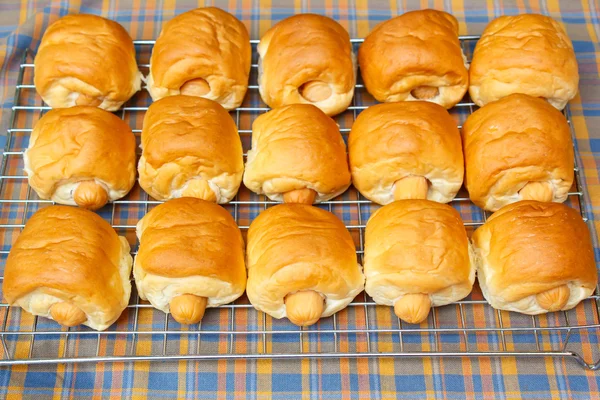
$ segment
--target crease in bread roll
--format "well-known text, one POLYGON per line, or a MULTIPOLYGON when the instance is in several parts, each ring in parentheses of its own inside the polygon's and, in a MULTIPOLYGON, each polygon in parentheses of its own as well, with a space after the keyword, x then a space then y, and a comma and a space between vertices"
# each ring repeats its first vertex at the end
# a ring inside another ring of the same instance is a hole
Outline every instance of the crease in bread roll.
POLYGON ((50 314, 53 320, 54 320, 61 325, 69 327, 77 326, 87 321, 87 315, 83 311, 76 306, 68 302, 63 301, 56 303, 50 307, 50 314))
POLYGON ((315 324, 320 318, 324 309, 324 297, 316 291, 310 290, 305 291, 300 291, 287 295, 284 300, 286 309, 287 318, 296 325, 301 326, 309 326, 315 324))
POLYGON ((570 297, 570 288, 566 285, 562 285, 552 289, 547 290, 536 295, 536 300, 539 306, 550 312, 558 311, 563 309, 567 303, 570 297))
POLYGON ((182 294, 171 299, 169 307, 171 315, 173 316, 175 320, 181 324, 196 324, 203 318, 207 304, 207 297, 199 296, 192 294, 182 294))
POLYGON ((534 200, 544 202, 548 202, 552 201, 553 197, 553 193, 552 186, 549 182, 528 182, 519 192, 522 200, 534 200))
POLYGON ((117 22, 94 15, 84 14, 72 14, 63 17, 51 24, 44 33, 34 61, 34 81, 36 90, 47 104, 53 108, 67 108, 79 105, 98 107, 108 111, 116 111, 140 89, 143 77, 138 68, 133 42, 127 31, 117 22))
POLYGON ((425 177, 419 176, 409 176, 401 179, 395 182, 394 187, 394 200, 415 199, 427 199, 427 195, 429 187, 429 182, 425 177))
POLYGON ((73 199, 78 206, 84 208, 92 210, 96 210, 103 207, 108 201, 108 194, 104 186, 92 180, 79 182, 79 184, 73 193, 73 199))
POLYGON ((309 204, 313 204, 315 200, 317 193, 314 189, 305 188, 303 189, 298 189, 283 193, 283 201, 286 203, 294 203, 309 204))
POLYGON ((394 311, 397 317, 404 321, 413 324, 417 324, 427 319, 431 308, 431 301, 429 295, 420 293, 414 294, 406 294, 394 302, 394 311))
POLYGON ((82 94, 80 93, 75 102, 75 105, 92 106, 98 106, 102 103, 102 99, 99 99, 98 97, 86 95, 87 94, 82 94))
POLYGON ((197 78, 189 80, 181 86, 180 90, 180 94, 185 95, 193 96, 197 96, 201 97, 207 94, 211 91, 209 83, 205 79, 201 78, 197 78))

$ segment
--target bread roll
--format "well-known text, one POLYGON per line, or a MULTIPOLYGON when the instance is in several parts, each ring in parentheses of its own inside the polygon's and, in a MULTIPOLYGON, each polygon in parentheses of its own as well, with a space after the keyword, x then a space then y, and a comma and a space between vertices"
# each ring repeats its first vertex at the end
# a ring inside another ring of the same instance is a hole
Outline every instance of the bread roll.
POLYGON ((352 127, 348 141, 350 164, 354 186, 367 198, 380 204, 387 204, 400 199, 420 198, 445 203, 452 200, 462 185, 464 169, 460 135, 455 121, 443 107, 432 103, 420 101, 381 104, 375 105, 360 113, 352 127))
POLYGON ((28 147, 24 154, 24 169, 29 179, 29 183, 41 199, 50 199, 56 203, 74 205, 94 210, 102 207, 109 201, 113 201, 123 197, 130 191, 135 182, 136 140, 128 124, 111 113, 89 106, 76 106, 71 108, 51 110, 36 123, 30 137, 28 147))
POLYGON ((138 69, 133 42, 126 30, 119 23, 94 15, 81 14, 65 16, 50 25, 43 36, 34 61, 34 81, 37 92, 48 105, 54 108, 64 108, 79 105, 95 106, 110 111, 116 111, 141 88, 142 75, 138 69))
POLYGON ((283 204, 269 208, 261 213, 252 223, 248 232, 247 259, 248 274, 247 293, 249 300, 255 308, 279 319, 287 316, 294 324, 303 326, 315 324, 320 317, 327 317, 344 308, 364 289, 364 278, 361 267, 357 262, 354 241, 341 221, 334 215, 317 207, 300 204, 283 204))
POLYGON ((95 213, 81 209, 63 206, 49 206, 38 211, 29 219, 13 246, 7 259, 4 273, 3 294, 10 305, 20 307, 32 314, 52 319, 64 326, 86 325, 96 330, 104 330, 116 321, 128 304, 131 290, 130 277, 132 262, 129 245, 126 239, 118 236, 108 223, 95 213))
POLYGON ((330 116, 343 112, 351 104, 356 78, 356 62, 349 36, 345 29, 335 21, 327 17, 313 14, 299 14, 282 20, 265 33, 257 48, 259 56, 259 71, 258 80, 261 97, 266 104, 273 108, 299 103, 314 105, 330 116))
POLYGON ((593 246, 587 226, 577 211, 561 204, 532 201, 522 201, 507 206, 492 215, 485 224, 476 230, 473 236, 473 244, 476 255, 478 280, 484 296, 493 308, 533 315, 554 311, 571 309, 594 292, 598 281, 593 246))
POLYGON ((180 94, 203 97, 217 102, 228 110, 239 107, 243 101, 248 85, 248 81, 251 64, 251 49, 247 30, 243 23, 230 14, 218 8, 209 7, 192 10, 177 16, 165 24, 153 48, 150 64, 150 70, 147 80, 147 88, 154 101, 168 96, 180 94))
POLYGON ((470 69, 470 97, 477 105, 481 106, 497 100, 514 93, 521 93, 544 98, 557 109, 562 110, 570 99, 576 96, 579 79, 577 62, 571 41, 559 23, 549 17, 536 14, 524 14, 516 16, 503 16, 491 21, 476 44, 470 69))
POLYGON ((217 103, 207 99, 181 95, 168 97, 153 103, 145 114, 141 139, 142 154, 138 166, 140 186, 155 199, 164 200, 181 197, 195 197, 219 203, 226 203, 236 195, 241 182, 244 168, 242 144, 235 123, 227 111, 217 103))
POLYGON ((261 115, 253 122, 252 147, 248 152, 244 183, 252 191, 259 194, 266 194, 271 200, 308 204, 317 203, 331 199, 341 194, 349 187, 351 180, 346 153, 346 146, 335 122, 316 107, 308 104, 297 104, 279 108, 261 115))
POLYGON ((444 12, 429 9, 409 12, 379 24, 365 39, 358 52, 359 65, 366 89, 380 102, 391 102, 417 100, 423 100, 436 103, 448 109, 454 106, 462 99, 468 88, 468 73, 466 63, 458 36, 458 22, 453 16, 444 12))
POLYGON ((203 318, 205 307, 215 307, 232 302, 244 293, 246 282, 246 272, 244 260, 244 242, 240 231, 231 215, 223 208, 213 203, 189 197, 167 201, 152 210, 137 223, 137 235, 140 242, 139 251, 135 259, 134 275, 138 293, 141 299, 150 301, 153 306, 167 313, 171 313, 176 320, 183 324, 196 324, 203 318))
POLYGON ((491 103, 476 111, 466 119, 462 130, 466 168, 466 187, 473 203, 486 210, 495 211, 508 204, 521 200, 532 200, 562 202, 566 200, 574 178, 574 157, 570 129, 564 116, 544 100, 520 94, 513 94, 498 101, 491 103))
POLYGON ((380 208, 372 215, 367 224, 365 234, 364 270, 366 279, 365 291, 379 304, 393 306, 398 317, 410 323, 419 323, 426 319, 432 306, 443 306, 466 297, 471 292, 475 276, 475 264, 471 261, 472 253, 463 223, 458 212, 450 206, 426 200, 400 200, 380 208))

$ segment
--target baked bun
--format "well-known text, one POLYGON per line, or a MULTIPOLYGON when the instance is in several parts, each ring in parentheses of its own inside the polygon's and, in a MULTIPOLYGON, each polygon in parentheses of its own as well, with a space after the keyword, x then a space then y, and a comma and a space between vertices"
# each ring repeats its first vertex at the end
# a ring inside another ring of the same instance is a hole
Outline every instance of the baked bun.
POLYGON ((261 213, 251 224, 248 232, 247 261, 248 274, 247 291, 248 298, 255 308, 279 319, 287 316, 296 325, 305 326, 314 324, 322 317, 327 317, 346 307, 364 288, 364 278, 361 267, 357 262, 355 245, 350 234, 340 220, 334 215, 317 207, 301 204, 283 204, 269 208, 261 213))
POLYGON ((219 203, 227 203, 237 194, 244 170, 242 145, 235 123, 227 111, 214 101, 198 97, 178 95, 168 97, 151 104, 144 118, 141 139, 142 154, 138 166, 140 186, 155 199, 164 200, 181 197, 195 197, 219 203))
POLYGON ((598 279, 593 247, 588 228, 577 211, 565 205, 532 201, 523 201, 506 206, 492 215, 485 224, 476 230, 473 236, 473 245, 477 258, 477 270, 478 280, 484 296, 493 308, 533 315, 554 311, 570 309, 592 294, 596 287, 598 279))
POLYGON ((135 182, 136 140, 128 124, 113 114, 91 106, 77 106, 70 108, 51 110, 37 122, 31 134, 28 147, 24 154, 24 169, 29 179, 29 183, 41 199, 50 199, 56 203, 74 205, 94 210, 102 207, 109 201, 113 201, 123 197, 130 191, 135 182))
POLYGON ((476 45, 470 67, 470 96, 474 103, 481 106, 497 100, 514 93, 521 93, 544 98, 560 111, 577 94, 579 78, 577 61, 571 41, 559 23, 549 17, 536 14, 523 14, 516 16, 502 16, 489 23, 476 45))
POLYGON ((436 103, 448 109, 460 102, 468 88, 468 72, 458 36, 458 22, 453 16, 445 12, 427 9, 409 12, 379 24, 365 39, 358 52, 359 65, 366 89, 380 102, 391 102, 415 100, 424 100, 436 103))
POLYGON ((459 300, 465 297, 471 292, 475 277, 475 265, 471 260, 471 249, 463 223, 458 212, 450 206, 426 200, 400 200, 380 208, 372 215, 367 224, 365 234, 364 270, 366 279, 365 291, 379 304, 393 306, 397 316, 410 323, 419 323, 426 319, 432 306, 442 306, 459 300))
POLYGON ((371 107, 360 113, 353 125, 348 140, 349 156, 353 182, 355 187, 367 198, 380 204, 387 204, 400 199, 427 199, 443 203, 451 201, 462 185, 464 169, 460 134, 455 121, 442 106, 427 102, 419 101, 379 104, 371 107))
POLYGON ((177 16, 165 24, 153 48, 147 80, 147 88, 154 101, 168 96, 180 94, 203 97, 217 102, 228 110, 239 107, 243 101, 247 89, 251 63, 251 49, 247 30, 243 23, 230 14, 218 8, 209 7, 192 10, 177 16))
POLYGON ((266 104, 273 108, 300 103, 314 105, 330 116, 343 112, 351 104, 356 78, 356 62, 348 33, 341 25, 328 17, 312 14, 300 14, 282 20, 267 31, 261 39, 257 49, 259 56, 259 71, 258 80, 261 97, 266 104))
POLYGON ((118 23, 95 15, 80 14, 65 16, 50 25, 43 36, 34 61, 34 81, 37 92, 48 105, 54 108, 64 108, 79 105, 95 106, 110 111, 116 111, 141 88, 142 75, 138 69, 133 42, 126 30, 118 23))
POLYGON ((206 307, 215 307, 232 302, 244 293, 246 282, 246 270, 244 260, 244 242, 240 231, 231 215, 223 208, 213 203, 198 199, 186 197, 169 201, 158 206, 141 219, 137 225, 137 235, 140 242, 139 251, 135 259, 134 275, 138 293, 141 299, 150 301, 153 306, 167 313, 171 313, 178 322, 184 324, 196 324, 202 319, 206 307))
POLYGON ((3 294, 10 305, 20 307, 32 314, 52 319, 64 326, 70 327, 83 324, 97 330, 104 330, 116 321, 128 304, 131 291, 130 276, 132 264, 129 245, 125 237, 119 237, 109 224, 95 213, 78 208, 62 206, 49 206, 38 211, 29 219, 13 246, 7 259, 4 273, 3 294))
POLYGON ((351 182, 346 153, 346 147, 336 123, 316 107, 308 104, 296 104, 279 108, 261 115, 254 121, 252 128, 252 148, 248 152, 244 183, 253 192, 266 195, 274 201, 309 204, 322 202, 338 196, 348 188, 351 182))
POLYGON ((477 110, 467 118, 462 129, 466 169, 466 187, 473 203, 486 210, 495 211, 508 204, 522 200, 531 200, 561 202, 566 200, 574 178, 574 155, 570 129, 564 116, 544 100, 521 94, 513 94, 477 110))

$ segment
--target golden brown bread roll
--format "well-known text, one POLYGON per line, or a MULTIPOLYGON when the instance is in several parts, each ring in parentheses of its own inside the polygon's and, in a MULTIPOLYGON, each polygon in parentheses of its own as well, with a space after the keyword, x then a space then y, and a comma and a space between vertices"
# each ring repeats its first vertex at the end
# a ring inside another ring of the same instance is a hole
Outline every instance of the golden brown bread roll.
POLYGON ((466 187, 473 203, 486 210, 495 211, 508 204, 521 200, 532 200, 562 202, 566 200, 574 178, 574 157, 570 129, 564 116, 544 100, 521 94, 514 94, 480 108, 467 118, 462 130, 466 169, 466 187))
POLYGON ((365 234, 364 270, 366 279, 365 291, 379 304, 393 306, 398 317, 410 323, 419 323, 426 319, 432 306, 442 306, 464 298, 471 292, 475 276, 475 265, 471 259, 472 253, 463 223, 458 212, 450 206, 426 200, 399 200, 381 208, 372 215, 367 224, 365 234))
POLYGON ((371 107, 360 113, 353 125, 348 140, 349 156, 353 182, 355 187, 367 198, 380 204, 388 204, 398 199, 420 198, 445 203, 452 200, 462 185, 464 171, 461 138, 455 121, 443 107, 432 103, 420 101, 379 104, 371 107))
POLYGON ((141 88, 142 75, 138 69, 133 42, 126 30, 119 23, 94 15, 81 14, 65 16, 50 25, 44 34, 34 61, 34 81, 37 92, 48 105, 54 108, 63 108, 78 105, 96 106, 109 111, 115 111, 141 88))
POLYGON ((248 87, 248 81, 251 64, 251 49, 247 30, 243 23, 230 14, 218 8, 208 7, 191 10, 177 16, 165 24, 153 48, 150 64, 150 70, 147 80, 147 88, 154 101, 168 96, 180 94, 203 97, 217 102, 229 111, 241 105, 248 87))
POLYGON ((341 221, 334 215, 317 207, 301 204, 283 204, 269 208, 261 213, 252 223, 248 231, 247 260, 248 275, 247 296, 254 307, 276 318, 288 317, 296 325, 312 325, 321 317, 327 317, 344 308, 364 289, 364 278, 361 267, 357 262, 354 241, 341 221))
POLYGON ((198 97, 179 95, 168 97, 151 104, 144 118, 141 140, 142 153, 138 166, 140 186, 153 197, 159 200, 165 200, 181 197, 195 197, 219 203, 226 203, 236 195, 241 182, 244 168, 242 144, 235 123, 227 111, 216 102, 198 97))
POLYGON ((436 103, 448 109, 454 106, 462 99, 468 88, 468 72, 458 36, 458 22, 453 16, 444 12, 429 9, 409 12, 379 24, 365 39, 358 52, 358 58, 362 77, 368 92, 380 102, 390 102, 414 100, 424 100, 436 103))
POLYGON ((271 200, 308 204, 317 203, 331 199, 344 192, 349 187, 351 180, 346 153, 346 146, 335 122, 316 107, 308 104, 296 104, 275 109, 259 116, 253 123, 252 148, 248 152, 244 183, 252 191, 259 194, 266 194, 271 200))
POLYGON ((71 108, 51 110, 37 122, 31 134, 28 147, 24 154, 24 169, 28 176, 30 185, 42 199, 50 199, 56 203, 74 205, 94 210, 102 207, 109 201, 113 201, 123 197, 130 191, 135 182, 135 155, 136 140, 128 124, 113 114, 91 106, 76 106, 71 108))
POLYGON ((356 78, 356 63, 348 33, 341 25, 328 17, 312 14, 300 14, 282 20, 265 33, 261 39, 257 49, 259 56, 259 71, 258 80, 261 97, 266 104, 273 108, 299 103, 315 105, 329 116, 339 114, 349 106, 352 100, 356 78))
POLYGON ((484 225, 477 229, 473 236, 473 245, 476 255, 478 280, 484 296, 493 308, 533 315, 553 311, 570 309, 592 294, 598 282, 597 272, 592 242, 588 228, 577 211, 565 205, 532 201, 521 201, 502 208, 491 216, 484 225))
POLYGON ((134 275, 138 293, 142 299, 147 300, 155 307, 167 313, 171 313, 178 322, 185 324, 199 323, 206 307, 214 307, 232 302, 244 293, 246 282, 246 270, 244 260, 244 242, 240 231, 231 215, 223 208, 213 203, 198 199, 188 197, 168 201, 151 210, 137 225, 137 235, 140 242, 140 247, 134 263, 134 275))
POLYGON ((38 211, 29 219, 10 252, 4 272, 3 293, 9 304, 19 306, 29 313, 52 319, 65 326, 86 325, 96 330, 104 330, 117 320, 128 304, 131 290, 130 277, 132 262, 129 245, 125 237, 119 237, 108 223, 95 213, 78 208, 62 206, 49 206, 38 211))
POLYGON ((561 25, 550 17, 536 14, 524 14, 515 16, 502 16, 489 23, 476 45, 470 67, 470 97, 477 105, 481 106, 497 100, 514 93, 521 93, 544 98, 557 109, 562 110, 565 106, 577 93, 579 79, 577 63, 572 43, 561 25))

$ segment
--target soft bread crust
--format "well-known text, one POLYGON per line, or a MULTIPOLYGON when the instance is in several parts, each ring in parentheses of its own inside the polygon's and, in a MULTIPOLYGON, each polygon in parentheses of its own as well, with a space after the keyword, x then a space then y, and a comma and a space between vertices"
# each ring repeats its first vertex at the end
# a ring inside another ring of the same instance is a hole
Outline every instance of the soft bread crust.
POLYGON ((230 14, 218 8, 208 7, 195 9, 181 14, 166 23, 154 45, 150 62, 150 70, 147 81, 147 88, 154 101, 168 96, 180 94, 182 86, 188 81, 200 78, 208 83, 210 91, 201 96, 216 101, 229 111, 240 106, 247 90, 251 63, 251 51, 248 32, 244 24, 230 14))
POLYGON ((348 143, 350 164, 354 186, 367 198, 380 204, 388 204, 394 201, 394 186, 396 181, 409 176, 422 176, 428 180, 427 199, 443 203, 451 202, 462 185, 464 172, 461 138, 455 121, 443 107, 432 103, 420 101, 379 104, 371 107, 360 113, 353 125, 349 137, 348 143))
POLYGON ((300 14, 282 20, 266 32, 261 39, 257 49, 259 56, 259 71, 258 80, 261 97, 266 104, 274 108, 296 103, 313 104, 330 116, 341 113, 349 106, 352 100, 356 78, 356 63, 348 33, 341 25, 328 17, 312 14, 300 14), (303 84, 314 81, 323 82, 329 85, 332 95, 319 101, 310 101, 301 94, 303 84))
POLYGON ((38 211, 29 220, 13 246, 7 260, 4 273, 3 294, 9 304, 19 306, 31 314, 51 318, 50 310, 53 305, 65 301, 77 307, 86 314, 87 318, 83 324, 97 330, 104 330, 117 320, 128 303, 131 291, 130 276, 132 264, 129 245, 125 237, 119 237, 108 223, 95 213, 78 208, 63 206, 49 206, 38 211))
POLYGON ((199 181, 206 181, 209 187, 206 192, 193 195, 208 200, 215 200, 219 203, 226 203, 235 196, 241 183, 244 168, 242 144, 235 123, 227 111, 216 102, 198 97, 178 95, 168 97, 151 104, 144 118, 141 139, 142 154, 138 166, 140 186, 153 197, 159 200, 166 200, 184 196, 187 188, 199 181))
POLYGON ((351 180, 344 141, 335 122, 316 107, 308 104, 295 104, 276 109, 259 116, 253 123, 252 147, 248 152, 244 182, 246 187, 258 194, 266 194, 271 200, 282 201, 284 193, 294 190, 308 188, 317 192, 315 203, 325 201, 335 197, 342 193, 349 187, 351 180))
POLYGON ((592 294, 598 282, 598 278, 590 234, 586 224, 576 210, 562 204, 527 201, 523 201, 506 206, 493 214, 484 225, 477 229, 473 236, 473 245, 477 259, 477 270, 478 280, 484 296, 491 306, 498 309, 513 311, 534 315, 548 312, 536 302, 536 294, 564 285, 568 286, 570 295, 562 310, 570 309, 592 294))
POLYGON ((126 30, 118 23, 95 15, 80 14, 65 16, 50 25, 43 36, 34 61, 34 81, 37 92, 48 105, 54 108, 64 108, 78 105, 93 105, 109 111, 115 111, 141 88, 142 75, 138 69, 133 42, 126 30))
POLYGON ((108 200, 113 201, 125 196, 135 184, 136 139, 128 124, 113 114, 91 106, 76 106, 71 108, 51 110, 36 123, 29 139, 29 145, 24 154, 24 169, 28 176, 29 183, 41 199, 49 199, 61 204, 76 205, 73 195, 80 183, 87 181, 94 181, 106 190, 108 200))
POLYGON ((570 130, 565 117, 557 110, 544 100, 521 94, 514 94, 480 108, 469 116, 463 126, 462 131, 466 169, 466 187, 473 203, 486 210, 495 211, 506 205, 523 199, 520 190, 530 182, 545 182, 552 187, 552 202, 562 202, 566 200, 574 178, 574 153, 570 130))
POLYGON ((365 291, 379 304, 392 306, 398 300, 408 294, 429 294, 432 306, 442 306, 464 298, 471 292, 475 276, 475 265, 471 258, 470 246, 463 223, 458 212, 450 206, 426 200, 399 200, 381 208, 372 215, 367 224, 365 234, 364 272, 366 279, 365 291))
POLYGON ((346 307, 364 288, 364 278, 361 267, 357 262, 354 243, 350 234, 340 220, 333 214, 314 206, 299 204, 283 204, 269 208, 261 213, 252 223, 248 231, 247 260, 248 273, 247 296, 254 307, 276 318, 286 318, 285 296, 300 291, 312 290, 324 296, 325 305, 321 317, 329 316, 346 307))
POLYGON ((135 259, 134 275, 138 293, 142 299, 149 300, 154 307, 168 313, 171 300, 179 295, 190 294, 208 298, 207 307, 213 307, 232 302, 244 293, 246 282, 246 270, 244 260, 244 242, 240 231, 231 215, 223 208, 213 203, 198 199, 187 197, 168 201, 151 210, 137 225, 137 233, 140 243, 139 251, 135 259))
POLYGON ((368 92, 380 102, 391 102, 417 100, 410 92, 421 86, 437 88, 439 93, 428 100, 449 109, 462 99, 468 88, 468 72, 458 36, 458 22, 453 16, 444 12, 429 9, 409 12, 379 24, 365 39, 358 52, 358 59, 362 76, 368 92))
POLYGON ((571 41, 560 24, 552 18, 537 14, 523 14, 516 16, 502 16, 489 23, 476 45, 470 67, 470 97, 477 105, 481 106, 497 100, 514 93, 522 93, 547 99, 549 103, 560 110, 577 94, 579 78, 577 61, 571 41))

